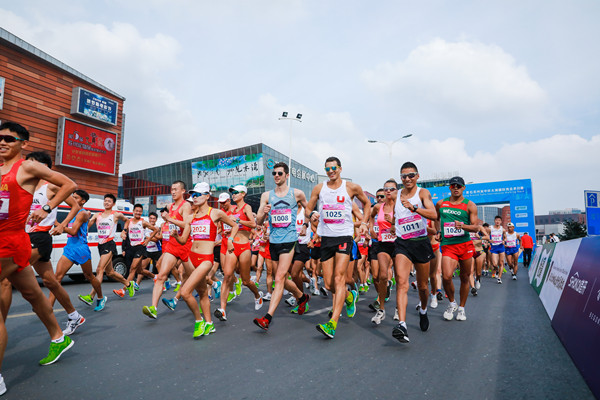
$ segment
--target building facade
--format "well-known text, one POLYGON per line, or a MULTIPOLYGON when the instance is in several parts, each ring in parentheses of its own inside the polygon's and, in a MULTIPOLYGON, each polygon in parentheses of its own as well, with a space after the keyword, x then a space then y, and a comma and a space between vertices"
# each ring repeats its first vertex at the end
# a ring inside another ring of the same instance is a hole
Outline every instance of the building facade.
MULTIPOLYGON (((171 201, 170 186, 174 181, 179 180, 183 181, 189 189, 195 184, 201 182, 206 182, 210 185, 212 194, 211 205, 216 205, 216 200, 220 193, 227 192, 229 188, 239 184, 245 185, 248 190, 245 201, 252 206, 254 212, 258 209, 261 194, 266 191, 274 189, 275 185, 271 173, 274 165, 282 161, 289 165, 289 158, 282 153, 262 143, 252 145, 151 168, 126 173, 122 175, 123 188, 122 186, 123 197, 134 203, 148 204, 148 209, 152 211, 159 209, 171 201)), ((291 187, 301 189, 309 196, 318 179, 316 172, 292 159, 290 170, 291 187)))
POLYGON ((5 122, 9 121, 21 124, 31 133, 27 151, 46 151, 52 156, 54 169, 66 175, 77 183, 80 189, 84 189, 92 195, 102 195, 108 192, 117 193, 123 134, 123 105, 125 98, 8 32, 0 27, 0 121, 5 122))

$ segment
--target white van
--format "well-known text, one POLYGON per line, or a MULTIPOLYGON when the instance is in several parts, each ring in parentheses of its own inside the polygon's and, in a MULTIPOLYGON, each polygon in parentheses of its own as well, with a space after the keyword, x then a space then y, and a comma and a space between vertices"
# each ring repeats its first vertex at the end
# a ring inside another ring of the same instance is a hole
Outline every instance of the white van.
MULTIPOLYGON (((129 268, 124 259, 121 248, 122 241, 120 233, 124 227, 124 222, 119 221, 114 239, 118 249, 119 256, 113 258, 113 268, 123 276, 127 276, 129 268)), ((88 231, 88 244, 90 248, 92 257, 92 266, 94 273, 99 262, 98 245, 98 237, 95 223, 88 231)), ((52 264, 55 270, 58 262, 63 253, 63 249, 66 245, 67 241, 67 233, 60 234, 62 235, 53 236, 53 249, 51 257, 52 264)), ((133 204, 124 200, 118 200, 112 210, 118 211, 128 218, 133 217, 133 204)), ((94 214, 104 211, 103 199, 91 198, 85 203, 84 208, 94 214)), ((72 279, 76 281, 84 281, 85 279, 80 266, 74 263, 67 275, 72 279)), ((62 222, 68 214, 70 208, 65 202, 58 206, 57 219, 58 222, 62 222)))

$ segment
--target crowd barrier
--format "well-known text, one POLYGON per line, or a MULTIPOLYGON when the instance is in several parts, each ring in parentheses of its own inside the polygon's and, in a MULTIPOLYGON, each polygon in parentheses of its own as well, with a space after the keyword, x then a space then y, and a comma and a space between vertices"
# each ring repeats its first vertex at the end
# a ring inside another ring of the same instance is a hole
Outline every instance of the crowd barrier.
POLYGON ((537 247, 535 255, 529 268, 529 282, 537 293, 551 321, 551 325, 595 396, 600 399, 600 237, 595 236, 556 243, 549 243, 537 247))

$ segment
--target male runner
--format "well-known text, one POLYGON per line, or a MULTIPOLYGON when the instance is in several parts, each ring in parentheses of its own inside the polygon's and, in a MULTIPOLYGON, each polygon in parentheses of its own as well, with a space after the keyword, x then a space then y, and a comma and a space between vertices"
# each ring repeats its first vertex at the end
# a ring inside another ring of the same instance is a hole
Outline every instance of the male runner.
MULTIPOLYGON (((156 235, 160 232, 158 228, 150 223, 142 219, 143 207, 141 204, 135 204, 133 210, 133 217, 126 222, 121 235, 123 241, 129 236, 130 247, 127 251, 132 253, 132 260, 127 281, 133 281, 136 277, 136 273, 150 278, 154 278, 154 274, 146 269, 142 268, 142 260, 146 254, 146 247, 152 236, 156 235), (146 237, 145 230, 152 230, 151 236, 146 237)), ((121 290, 128 289, 126 287, 121 290)))
POLYGON ((518 264, 519 251, 523 248, 520 235, 514 230, 514 225, 511 221, 507 225, 507 231, 505 237, 505 253, 507 258, 507 262, 511 271, 512 276, 512 280, 517 280, 518 264))
MULTIPOLYGON (((180 244, 175 237, 172 236, 172 232, 176 231, 180 236, 185 226, 184 219, 191 214, 191 208, 190 203, 184 200, 184 194, 186 190, 186 186, 183 181, 177 180, 171 186, 171 192, 173 203, 170 203, 167 210, 162 210, 161 215, 165 223, 169 224, 169 233, 168 240, 163 247, 163 253, 159 267, 159 272, 154 281, 151 306, 143 306, 143 313, 150 318, 156 319, 158 302, 162 294, 164 283, 172 269, 178 261, 181 261, 184 267, 185 275, 191 273, 193 267, 188 260, 192 242, 190 238, 185 245, 180 244)), ((167 238, 163 229, 163 243, 167 238)))
POLYGON ((283 295, 284 287, 295 297, 299 315, 305 314, 310 296, 303 293, 303 285, 301 280, 299 288, 296 282, 287 279, 291 267, 298 238, 296 227, 297 214, 298 208, 306 207, 306 198, 304 192, 298 189, 288 187, 287 182, 289 174, 289 166, 283 162, 274 164, 272 172, 276 188, 261 195, 261 200, 257 216, 257 224, 262 225, 267 214, 271 228, 269 248, 275 274, 275 287, 272 293, 268 311, 263 318, 256 318, 252 321, 266 332, 283 295))
MULTIPOLYGON (((48 356, 40 361, 41 366, 56 362, 65 351, 72 347, 74 342, 62 333, 51 307, 40 288, 29 262, 31 255, 31 244, 25 228, 28 217, 35 223, 40 222, 76 189, 75 183, 62 174, 51 170, 41 163, 22 159, 22 151, 28 146, 29 132, 19 124, 11 122, 3 122, 0 126, 0 281, 7 278, 31 305, 49 333, 52 341, 50 345, 48 356), (34 191, 41 179, 60 187, 53 198, 44 206, 29 215, 34 191)), ((3 315, 0 319, 0 368, 7 343, 7 332, 3 315)), ((0 373, 0 393, 6 392, 6 386, 0 373)))
POLYGON ((494 220, 494 226, 487 228, 487 232, 490 237, 491 246, 490 248, 491 258, 493 269, 496 274, 498 284, 502 283, 501 277, 504 269, 505 251, 504 243, 506 237, 506 233, 502 225, 502 216, 496 216, 494 220))
POLYGON ((347 297, 347 291, 345 283, 345 276, 349 264, 353 243, 354 226, 352 216, 352 209, 353 199, 357 198, 363 205, 363 218, 360 229, 360 234, 366 234, 371 211, 370 202, 358 184, 341 179, 342 168, 340 160, 336 157, 328 157, 325 162, 325 171, 329 180, 314 187, 309 201, 305 209, 305 216, 314 221, 319 221, 317 232, 321 239, 321 260, 325 285, 333 294, 333 307, 331 319, 327 323, 316 325, 317 330, 328 338, 333 339, 337 328, 337 324, 345 301, 346 303, 348 316, 354 317, 358 293, 354 289, 347 297), (314 211, 318 201, 318 212, 314 211))
MULTIPOLYGON (((146 249, 146 253, 144 258, 142 262, 142 269, 148 269, 151 262, 154 270, 158 272, 157 265, 159 259, 162 254, 162 248, 160 244, 160 227, 158 235, 154 234, 155 231, 151 229, 145 229, 145 236, 147 240, 146 249)), ((155 228, 158 217, 157 213, 150 211, 148 219, 149 223, 155 228)), ((142 276, 138 276, 138 286, 141 281, 142 276)))
POLYGON ((456 320, 462 321, 467 320, 464 307, 468 298, 469 288, 469 279, 472 272, 472 260, 475 250, 468 232, 478 232, 480 227, 475 203, 463 197, 465 183, 462 177, 457 176, 450 179, 450 197, 441 200, 435 205, 438 216, 437 226, 438 230, 438 239, 441 243, 443 286, 450 303, 443 315, 444 319, 451 321, 454 317, 454 312, 458 309, 456 320), (456 305, 454 293, 453 274, 458 264, 460 268, 460 306, 456 305))
POLYGON ((432 201, 430 191, 417 186, 419 175, 416 165, 411 162, 405 162, 400 169, 403 187, 396 199, 394 211, 396 241, 395 239, 394 263, 397 286, 396 291, 398 317, 399 323, 393 330, 392 335, 399 341, 405 343, 409 342, 406 323, 407 294, 409 286, 409 277, 413 264, 416 271, 416 276, 420 301, 418 308, 420 320, 419 324, 421 331, 428 331, 429 323, 427 314, 428 292, 428 282, 430 267, 430 262, 434 257, 432 246, 427 234, 427 228, 426 219, 436 219, 435 207, 432 201))

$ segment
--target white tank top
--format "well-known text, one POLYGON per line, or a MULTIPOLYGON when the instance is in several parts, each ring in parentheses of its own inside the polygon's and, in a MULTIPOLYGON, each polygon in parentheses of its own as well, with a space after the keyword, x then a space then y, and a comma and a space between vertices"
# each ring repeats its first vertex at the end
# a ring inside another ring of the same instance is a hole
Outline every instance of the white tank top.
MULTIPOLYGON (((158 247, 157 242, 150 240, 147 245, 146 248, 148 252, 155 252, 159 250, 158 247)), ((151 229, 147 228, 145 228, 145 237, 148 238, 154 233, 151 229)))
POLYGON ((491 229, 491 234, 490 236, 492 245, 502 245, 503 235, 504 228, 501 226, 497 229, 492 226, 491 229))
POLYGON ((341 186, 335 190, 328 187, 326 182, 323 183, 319 196, 319 203, 318 210, 320 215, 319 224, 317 228, 317 232, 320 236, 329 237, 354 236, 354 226, 352 216, 352 200, 346 188, 346 181, 342 180, 341 186))
POLYGON ((506 236, 506 247, 516 247, 517 245, 517 234, 518 233, 514 232, 511 234, 510 235, 507 231, 506 236))
MULTIPOLYGON (((49 232, 54 225, 57 215, 57 207, 48 214, 46 218, 39 223, 35 224, 30 221, 26 227, 26 232, 30 233, 37 232, 49 232)), ((33 198, 30 210, 30 213, 42 208, 43 206, 47 204, 49 200, 47 194, 48 184, 44 184, 33 194, 33 198)))
POLYGON ((113 240, 116 230, 116 225, 114 217, 114 211, 111 211, 111 213, 108 217, 104 218, 102 217, 102 213, 99 213, 96 219, 97 231, 98 232, 99 244, 103 244, 113 240))
POLYGON ((131 246, 141 245, 145 239, 145 233, 143 225, 143 220, 140 219, 136 224, 132 224, 132 219, 130 219, 128 230, 128 234, 131 246))
POLYGON ((302 208, 298 210, 296 218, 296 228, 298 235, 298 243, 301 244, 307 244, 311 239, 310 240, 310 235, 309 233, 310 231, 308 227, 306 229, 306 235, 302 236, 300 234, 302 230, 305 220, 304 213, 304 209, 302 208))
MULTIPOLYGON (((404 240, 423 237, 427 237, 426 220, 422 216, 415 212, 410 211, 409 209, 403 206, 399 194, 395 204, 394 215, 396 219, 395 224, 396 236, 404 240)), ((417 187, 415 195, 408 200, 411 204, 422 208, 423 206, 420 196, 421 187, 417 187)))

